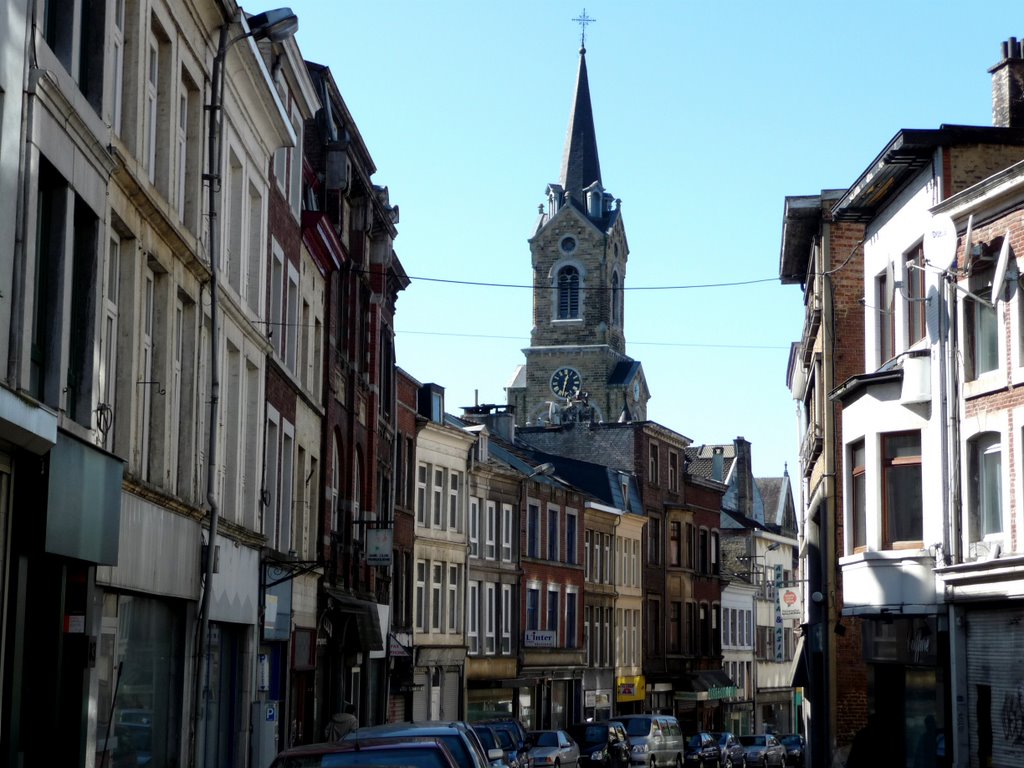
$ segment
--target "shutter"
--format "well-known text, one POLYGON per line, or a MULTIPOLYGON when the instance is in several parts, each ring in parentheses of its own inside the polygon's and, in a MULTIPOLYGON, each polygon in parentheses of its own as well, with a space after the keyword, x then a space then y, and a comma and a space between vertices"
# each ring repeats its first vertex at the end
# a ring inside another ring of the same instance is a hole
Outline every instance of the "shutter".
MULTIPOLYGON (((979 692, 986 685, 990 693, 988 704, 990 730, 992 738, 992 767, 1020 765, 1020 744, 1024 737, 1024 683, 1008 672, 1018 667, 1024 655, 1024 628, 1020 625, 1024 616, 1024 607, 999 610, 976 610, 967 612, 967 639, 966 643, 970 766, 979 766, 979 692)), ((950 748, 947 738, 947 755, 950 748)))
POLYGON ((463 719, 460 708, 462 680, 459 670, 455 669, 444 671, 442 690, 442 701, 441 718, 445 720, 459 720, 463 719))
POLYGON ((414 677, 413 710, 412 716, 414 721, 428 720, 429 707, 428 705, 430 693, 429 678, 427 672, 415 672, 414 677))

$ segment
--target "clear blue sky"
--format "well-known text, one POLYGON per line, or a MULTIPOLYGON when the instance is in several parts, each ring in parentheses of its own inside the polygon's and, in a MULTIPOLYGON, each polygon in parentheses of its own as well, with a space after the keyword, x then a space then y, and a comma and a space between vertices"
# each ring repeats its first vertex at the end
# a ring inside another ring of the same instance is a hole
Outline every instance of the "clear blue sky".
POLYGON ((520 0, 514 3, 444 0, 290 0, 301 21, 297 39, 305 58, 329 66, 378 168, 374 182, 387 187, 401 214, 396 250, 412 282, 397 304, 397 362, 416 379, 446 386, 448 411, 478 402, 505 403, 504 387, 528 344, 532 320, 529 288, 452 285, 422 277, 527 286, 531 279, 529 239, 547 183, 557 181, 578 63, 579 27, 571 21, 584 10, 595 22, 587 27, 587 61, 604 186, 621 201, 629 246, 625 308, 627 353, 642 362, 652 392, 648 417, 701 443, 727 443, 740 434, 751 442, 756 476, 779 476, 787 461, 798 494, 796 412, 785 383, 789 346, 801 333, 803 310, 800 288, 778 283, 783 198, 850 186, 898 130, 954 124, 991 125, 991 66, 998 62, 1002 40, 1024 36, 1024 7, 1020 3, 941 0, 726 2, 520 0), (705 286, 750 281, 750 285, 646 291, 651 286, 705 286))

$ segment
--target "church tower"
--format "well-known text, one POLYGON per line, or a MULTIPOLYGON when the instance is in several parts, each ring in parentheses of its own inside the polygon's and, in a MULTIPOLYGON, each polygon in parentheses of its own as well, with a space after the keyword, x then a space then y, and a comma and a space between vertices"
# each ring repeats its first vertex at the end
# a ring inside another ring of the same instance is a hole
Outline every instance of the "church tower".
POLYGON ((523 350, 526 363, 518 367, 508 387, 508 403, 515 408, 516 420, 519 425, 645 420, 650 395, 640 363, 626 355, 623 291, 629 250, 621 214, 621 203, 605 190, 602 182, 586 62, 586 48, 581 46, 576 88, 565 144, 559 183, 548 184, 545 205, 540 205, 539 218, 529 241, 533 267, 533 323, 530 346, 523 350))

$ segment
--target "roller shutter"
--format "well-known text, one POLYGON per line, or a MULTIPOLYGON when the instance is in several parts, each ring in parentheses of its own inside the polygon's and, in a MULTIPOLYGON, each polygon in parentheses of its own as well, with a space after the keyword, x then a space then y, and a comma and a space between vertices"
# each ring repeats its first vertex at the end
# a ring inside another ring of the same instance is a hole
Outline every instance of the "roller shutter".
POLYGON ((967 673, 970 764, 972 768, 1013 768, 1021 765, 1021 755, 1024 748, 1024 673, 1021 669, 1021 661, 1024 657, 1024 605, 1015 605, 1012 609, 990 610, 975 610, 967 613, 967 673), (980 764, 979 753, 990 738, 992 759, 985 767, 980 764))

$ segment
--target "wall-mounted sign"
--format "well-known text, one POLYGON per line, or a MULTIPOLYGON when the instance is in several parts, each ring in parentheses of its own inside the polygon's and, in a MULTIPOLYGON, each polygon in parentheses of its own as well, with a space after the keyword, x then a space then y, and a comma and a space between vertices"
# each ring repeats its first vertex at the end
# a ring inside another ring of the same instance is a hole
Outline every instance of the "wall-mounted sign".
POLYGON ((393 528, 378 528, 366 530, 366 539, 367 543, 366 560, 367 565, 387 567, 392 564, 393 528))
POLYGON ((524 647, 533 648, 554 648, 556 644, 556 631, 527 630, 524 636, 524 647))
POLYGON ((790 587, 783 587, 777 591, 777 596, 779 607, 779 611, 783 619, 801 619, 803 614, 802 598, 798 588, 790 587))

